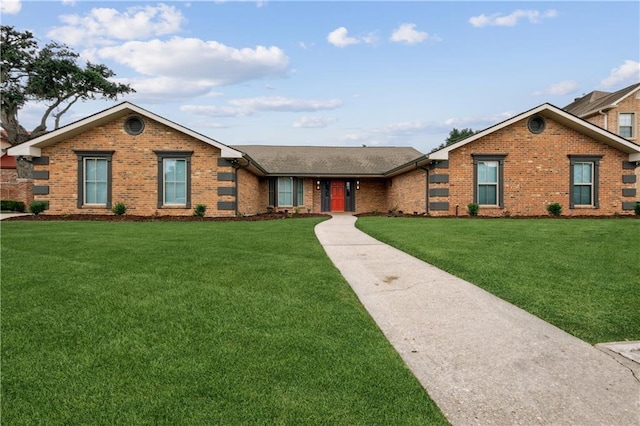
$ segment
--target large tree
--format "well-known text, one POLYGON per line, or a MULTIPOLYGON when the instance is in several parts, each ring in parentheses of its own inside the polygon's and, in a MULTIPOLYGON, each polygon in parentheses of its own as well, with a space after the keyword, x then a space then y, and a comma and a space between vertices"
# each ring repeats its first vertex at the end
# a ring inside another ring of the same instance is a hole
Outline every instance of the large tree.
MULTIPOLYGON (((19 31, 11 26, 1 26, 0 53, 0 87, 2 92, 0 114, 1 126, 6 132, 7 141, 12 145, 17 145, 47 132, 47 120, 54 118, 54 129, 59 127, 60 119, 78 99, 84 101, 99 98, 116 101, 118 95, 135 92, 130 86, 113 82, 108 79, 116 74, 104 65, 87 62, 84 67, 78 64, 79 55, 64 44, 50 42, 40 48, 33 34, 28 31, 19 31), (18 113, 28 102, 41 102, 46 106, 39 123, 32 129, 28 130, 19 122, 18 113)), ((18 167, 19 177, 30 177, 30 168, 18 167)))
POLYGON ((477 133, 470 128, 465 128, 461 130, 457 129, 458 128, 453 128, 449 133, 449 135, 443 144, 441 144, 430 152, 434 152, 441 149, 453 144, 477 133))

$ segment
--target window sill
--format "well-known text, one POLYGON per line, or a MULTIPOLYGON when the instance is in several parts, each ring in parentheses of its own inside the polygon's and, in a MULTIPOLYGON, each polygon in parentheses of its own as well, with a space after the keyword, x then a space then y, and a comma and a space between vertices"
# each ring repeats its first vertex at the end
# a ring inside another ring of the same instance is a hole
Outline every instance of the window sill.
POLYGON ((591 205, 573 205, 575 206, 569 208, 573 209, 597 209, 598 207, 591 205))
POLYGON ((190 208, 185 205, 163 205, 158 208, 163 209, 187 209, 190 208))
POLYGON ((104 204, 85 204, 80 208, 90 208, 94 209, 98 208, 107 209, 107 206, 104 204))

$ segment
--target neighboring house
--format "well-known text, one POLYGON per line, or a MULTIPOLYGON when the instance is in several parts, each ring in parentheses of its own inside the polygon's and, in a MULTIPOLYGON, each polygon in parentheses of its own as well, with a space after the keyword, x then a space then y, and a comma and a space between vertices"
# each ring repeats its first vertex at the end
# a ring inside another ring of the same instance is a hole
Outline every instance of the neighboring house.
POLYGON ((640 83, 638 83, 612 93, 600 91, 594 91, 574 100, 575 101, 563 108, 565 111, 634 142, 638 143, 638 135, 640 119, 640 83))
POLYGON ((34 165, 34 199, 49 201, 49 214, 105 214, 116 201, 126 203, 129 213, 139 215, 192 215, 195 204, 206 204, 208 216, 252 215, 272 209, 305 212, 367 212, 395 210, 411 214, 466 215, 469 202, 479 203, 481 215, 545 215, 548 203, 558 202, 564 206, 566 215, 607 215, 632 213, 637 199, 635 170, 640 160, 640 146, 547 103, 426 156, 409 147, 331 147, 255 145, 228 146, 126 102, 9 149, 10 155, 31 157, 34 165))
MULTIPOLYGON (((640 82, 612 93, 611 92, 595 91, 576 99, 564 108, 568 112, 621 136, 640 145, 640 82)), ((640 168, 636 168, 636 175, 640 181, 640 168)), ((636 183, 636 189, 640 192, 640 182, 636 183)))
POLYGON ((33 197, 31 191, 32 186, 30 182, 18 179, 18 175, 16 163, 16 158, 7 154, 7 152, 11 145, 6 139, 6 131, 0 130, 0 146, 1 150, 0 163, 0 199, 4 200, 23 201, 27 207, 33 197))

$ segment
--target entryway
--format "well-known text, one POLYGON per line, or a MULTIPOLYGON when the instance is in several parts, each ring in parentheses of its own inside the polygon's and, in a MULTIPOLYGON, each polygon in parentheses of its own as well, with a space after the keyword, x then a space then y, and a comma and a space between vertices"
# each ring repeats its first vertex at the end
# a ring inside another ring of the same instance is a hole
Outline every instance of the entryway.
POLYGON ((355 194, 354 190, 355 186, 355 181, 342 179, 326 179, 321 181, 321 207, 323 212, 351 212, 355 211, 355 194))

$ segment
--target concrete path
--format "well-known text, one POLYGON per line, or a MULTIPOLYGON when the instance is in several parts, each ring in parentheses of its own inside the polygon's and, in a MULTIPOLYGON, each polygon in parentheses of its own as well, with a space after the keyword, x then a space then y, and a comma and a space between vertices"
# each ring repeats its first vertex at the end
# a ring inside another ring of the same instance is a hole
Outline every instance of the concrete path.
POLYGON ((331 219, 316 226, 315 232, 329 257, 340 271, 383 332, 448 419, 455 425, 640 425, 640 382, 630 369, 609 355, 518 308, 470 284, 374 239, 356 229, 354 225, 356 218, 349 215, 336 215, 331 219))
POLYGON ((0 221, 4 219, 5 219, 13 217, 24 216, 32 215, 32 213, 0 213, 0 221))

